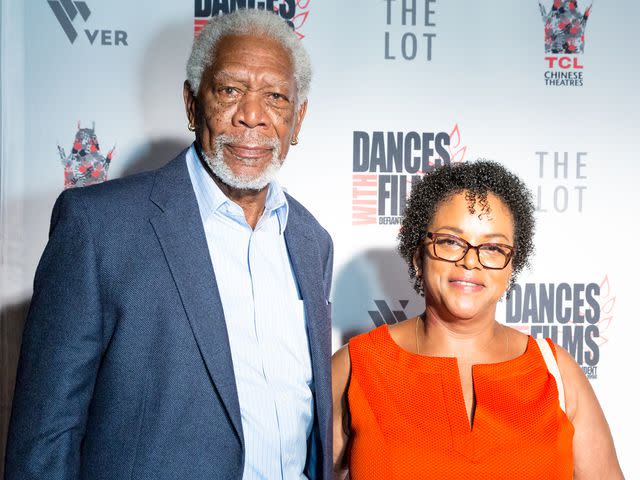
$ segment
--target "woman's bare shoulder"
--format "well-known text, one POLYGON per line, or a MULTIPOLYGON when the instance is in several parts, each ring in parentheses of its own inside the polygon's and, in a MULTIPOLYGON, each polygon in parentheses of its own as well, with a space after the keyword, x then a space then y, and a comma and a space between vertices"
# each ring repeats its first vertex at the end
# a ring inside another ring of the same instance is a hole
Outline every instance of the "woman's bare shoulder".
POLYGON ((507 326, 506 325, 509 344, 509 359, 517 357, 523 355, 526 350, 528 346, 529 339, 529 335, 523 333, 511 327, 507 326))
POLYGON ((348 344, 345 344, 335 352, 332 356, 332 368, 336 368, 336 367, 340 368, 349 367, 350 363, 350 358, 348 344))
POLYGON ((403 349, 409 351, 415 351, 416 331, 416 322, 418 321, 418 317, 412 317, 408 319, 389 326, 389 333, 394 342, 403 349))

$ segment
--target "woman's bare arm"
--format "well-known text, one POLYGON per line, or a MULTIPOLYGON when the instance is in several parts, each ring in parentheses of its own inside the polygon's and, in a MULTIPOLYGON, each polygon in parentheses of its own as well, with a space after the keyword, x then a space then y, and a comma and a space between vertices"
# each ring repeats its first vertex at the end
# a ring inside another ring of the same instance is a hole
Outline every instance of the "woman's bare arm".
POLYGON ((345 345, 334 354, 332 358, 332 383, 333 405, 333 457, 334 479, 345 479, 347 471, 345 461, 345 453, 348 441, 348 415, 349 417, 347 398, 348 385, 350 376, 350 359, 348 347, 345 345))
POLYGON ((573 442, 574 468, 574 480, 608 479, 613 480, 624 479, 616 454, 612 436, 603 412, 589 381, 571 355, 564 349, 556 346, 559 367, 564 385, 566 400, 566 413, 575 430, 573 442))

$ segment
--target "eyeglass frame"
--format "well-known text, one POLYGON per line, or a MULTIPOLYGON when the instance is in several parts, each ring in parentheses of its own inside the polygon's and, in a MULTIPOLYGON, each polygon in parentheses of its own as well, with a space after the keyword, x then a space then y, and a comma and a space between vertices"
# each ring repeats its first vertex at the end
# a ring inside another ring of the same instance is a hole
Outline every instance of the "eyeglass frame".
POLYGON ((462 238, 451 234, 431 232, 427 232, 425 236, 434 242, 433 253, 437 259, 453 263, 463 260, 468 253, 470 249, 475 249, 478 261, 484 268, 492 270, 502 270, 507 267, 515 252, 515 247, 505 244, 493 242, 488 242, 474 245, 462 238), (446 237, 458 240, 466 244, 466 248, 461 256, 456 260, 451 260, 443 258, 437 255, 436 251, 435 240, 439 237, 446 237), (480 248, 487 245, 490 245, 502 247, 508 250, 507 258, 503 267, 490 267, 485 265, 480 258, 480 248))

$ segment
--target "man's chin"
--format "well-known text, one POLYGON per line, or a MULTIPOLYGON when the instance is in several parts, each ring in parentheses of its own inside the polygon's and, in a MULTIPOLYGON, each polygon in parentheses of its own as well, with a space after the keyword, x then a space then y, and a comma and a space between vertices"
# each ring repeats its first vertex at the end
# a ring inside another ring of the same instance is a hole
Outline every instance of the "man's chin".
POLYGON ((239 158, 219 149, 217 155, 210 156, 204 153, 205 160, 211 172, 224 184, 234 189, 259 191, 265 188, 276 176, 282 164, 282 161, 274 161, 274 155, 267 159, 239 158))
POLYGON ((256 177, 260 175, 268 168, 272 161, 272 157, 267 157, 253 158, 230 156, 230 158, 225 155, 224 162, 234 175, 239 176, 256 177))
POLYGON ((257 173, 255 171, 249 172, 235 172, 229 168, 227 169, 214 169, 214 173, 224 184, 236 189, 256 191, 259 191, 266 187, 276 176, 277 170, 269 169, 268 167, 257 173))

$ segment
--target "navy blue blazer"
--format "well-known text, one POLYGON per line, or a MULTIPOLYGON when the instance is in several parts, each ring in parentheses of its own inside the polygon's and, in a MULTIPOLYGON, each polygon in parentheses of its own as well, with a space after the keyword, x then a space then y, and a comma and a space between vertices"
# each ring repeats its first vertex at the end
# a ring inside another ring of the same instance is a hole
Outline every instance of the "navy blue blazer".
MULTIPOLYGON (((244 461, 244 443, 239 404, 223 310, 198 208, 185 161, 185 151, 161 169, 91 187, 67 190, 59 197, 53 210, 49 241, 36 272, 33 298, 24 332, 8 439, 5 470, 6 479, 120 479, 241 479, 244 461)), ((332 271, 332 243, 329 235, 305 208, 289 196, 290 211, 284 236, 306 310, 314 380, 315 423, 308 451, 307 472, 311 478, 331 479, 332 452, 329 295, 332 271)))

